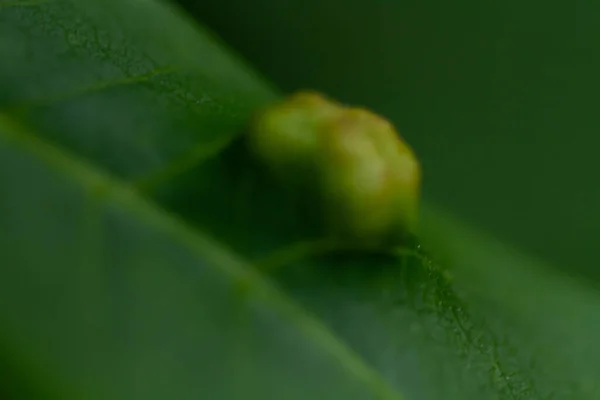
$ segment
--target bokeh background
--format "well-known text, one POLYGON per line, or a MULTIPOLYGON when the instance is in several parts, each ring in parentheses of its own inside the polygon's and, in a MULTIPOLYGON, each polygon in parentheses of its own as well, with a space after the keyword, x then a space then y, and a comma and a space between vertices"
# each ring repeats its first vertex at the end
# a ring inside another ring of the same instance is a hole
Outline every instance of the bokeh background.
POLYGON ((418 152, 425 169, 424 196, 452 210, 462 218, 562 268, 600 281, 600 267, 597 262, 600 237, 600 187, 598 183, 600 138, 600 50, 600 3, 588 0, 561 2, 510 0, 500 2, 428 0, 178 0, 194 17, 206 24, 255 67, 285 91, 311 87, 350 103, 365 105, 390 118, 418 152))

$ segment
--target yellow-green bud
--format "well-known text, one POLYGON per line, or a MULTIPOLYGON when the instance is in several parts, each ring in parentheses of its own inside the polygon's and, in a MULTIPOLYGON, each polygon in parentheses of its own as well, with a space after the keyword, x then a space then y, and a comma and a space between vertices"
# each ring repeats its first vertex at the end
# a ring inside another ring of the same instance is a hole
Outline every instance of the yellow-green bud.
POLYGON ((334 236, 361 242, 377 243, 413 230, 417 221, 421 173, 420 166, 413 152, 404 142, 389 122, 367 110, 343 106, 313 92, 300 92, 261 113, 250 130, 248 138, 252 152, 261 160, 286 184, 301 192, 310 193, 320 202, 315 206, 324 213, 323 218, 329 233, 334 236))

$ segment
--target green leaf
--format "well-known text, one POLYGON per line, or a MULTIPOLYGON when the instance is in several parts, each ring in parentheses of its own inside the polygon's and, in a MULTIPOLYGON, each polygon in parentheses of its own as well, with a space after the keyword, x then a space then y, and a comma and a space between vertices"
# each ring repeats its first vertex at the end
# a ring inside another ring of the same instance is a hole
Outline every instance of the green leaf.
POLYGON ((34 136, 3 115, 0 119, 0 168, 4 192, 2 210, 3 271, 0 287, 2 303, 2 348, 44 383, 51 382, 57 394, 71 398, 232 398, 365 398, 377 395, 397 399, 371 370, 308 315, 262 280, 239 258, 215 242, 189 230, 182 223, 139 197, 133 190, 34 136))
POLYGON ((154 0, 0 1, 0 266, 0 366, 23 383, 7 390, 33 386, 38 398, 250 399, 596 399, 600 393, 600 355, 593 345, 599 326, 600 294, 582 282, 553 275, 548 268, 466 228, 425 204, 421 236, 432 257, 416 241, 393 254, 332 248, 316 239, 312 215, 298 213, 294 197, 278 186, 246 152, 240 137, 252 112, 279 97, 275 90, 178 11, 154 0))
POLYGON ((1 271, 0 276, 0 346, 9 366, 21 370, 41 391, 62 398, 132 399, 239 398, 398 398, 374 372, 308 314, 268 284, 230 250, 187 227, 138 195, 127 180, 198 158, 233 135, 248 110, 274 96, 228 56, 169 9, 154 2, 102 3, 68 2, 2 4, 0 58, 4 60, 1 79, 4 111, 0 118, 0 180, 2 187, 0 206, 1 271), (160 25, 171 27, 163 45, 147 31, 160 25), (154 59, 168 58, 169 68, 186 72, 164 72, 154 59), (175 52, 182 42, 190 44, 183 52, 175 52), (121 26, 117 21, 129 21, 132 28, 121 26), (208 103, 198 103, 202 96, 210 96, 208 103))

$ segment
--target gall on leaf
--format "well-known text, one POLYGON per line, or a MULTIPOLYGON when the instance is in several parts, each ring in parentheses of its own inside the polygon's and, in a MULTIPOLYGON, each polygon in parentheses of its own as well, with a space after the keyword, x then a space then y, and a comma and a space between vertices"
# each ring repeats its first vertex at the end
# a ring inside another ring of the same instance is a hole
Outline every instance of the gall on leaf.
POLYGON ((320 210, 324 226, 328 235, 337 239, 350 240, 365 244, 380 244, 403 237, 414 230, 417 223, 420 193, 421 167, 413 151, 404 141, 390 122, 368 110, 344 105, 311 91, 301 91, 257 113, 248 132, 247 141, 251 152, 278 179, 286 186, 303 195, 310 196, 315 208, 320 210))

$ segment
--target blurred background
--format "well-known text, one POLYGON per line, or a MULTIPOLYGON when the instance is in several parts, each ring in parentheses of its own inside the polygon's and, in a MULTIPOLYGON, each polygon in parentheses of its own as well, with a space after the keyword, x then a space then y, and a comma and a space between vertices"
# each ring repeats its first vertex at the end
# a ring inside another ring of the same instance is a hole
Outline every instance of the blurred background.
POLYGON ((600 164, 597 154, 600 143, 600 114, 597 110, 600 94, 600 3, 588 0, 557 2, 509 0, 501 2, 426 0, 178 0, 193 16, 210 27, 256 68, 286 92, 301 88, 315 88, 346 102, 367 106, 391 119, 418 153, 424 166, 424 197, 448 208, 466 220, 523 249, 546 259, 556 266, 600 281, 597 251, 600 238, 600 187, 597 180, 600 164))

